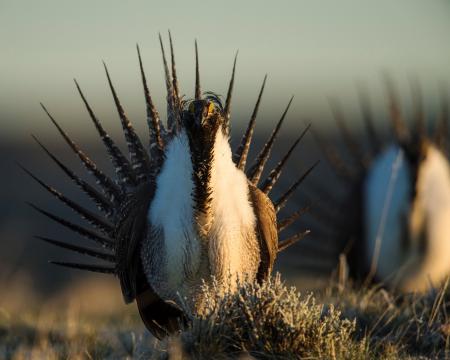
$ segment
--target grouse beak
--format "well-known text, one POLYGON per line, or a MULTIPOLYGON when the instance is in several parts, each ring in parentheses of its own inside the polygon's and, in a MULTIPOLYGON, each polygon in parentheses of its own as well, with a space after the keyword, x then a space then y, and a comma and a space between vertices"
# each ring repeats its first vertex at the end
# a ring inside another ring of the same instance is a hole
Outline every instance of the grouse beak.
POLYGON ((198 129, 204 127, 208 125, 210 121, 210 115, 214 112, 215 108, 214 104, 207 100, 193 100, 189 106, 188 111, 193 122, 194 127, 198 129))

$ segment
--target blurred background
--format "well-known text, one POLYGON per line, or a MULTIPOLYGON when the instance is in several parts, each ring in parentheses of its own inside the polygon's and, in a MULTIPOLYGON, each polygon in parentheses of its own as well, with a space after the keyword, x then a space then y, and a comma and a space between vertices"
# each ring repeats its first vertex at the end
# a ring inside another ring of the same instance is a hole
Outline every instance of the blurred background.
MULTIPOLYGON (((368 2, 356 1, 280 1, 264 4, 259 1, 194 2, 178 1, 89 1, 63 2, 54 0, 28 1, 0 0, 0 292, 0 306, 14 307, 30 301, 31 295, 36 303, 71 289, 71 295, 89 303, 92 295, 109 291, 106 299, 121 302, 119 286, 109 278, 56 268, 46 262, 50 259, 70 259, 71 255, 36 240, 32 235, 42 235, 70 241, 76 237, 29 208, 25 202, 30 201, 72 219, 72 213, 57 202, 19 169, 15 162, 23 164, 53 186, 85 204, 85 200, 30 138, 33 133, 81 175, 83 170, 40 108, 39 102, 43 102, 60 123, 101 167, 110 172, 105 154, 71 79, 77 79, 102 123, 114 138, 122 140, 120 125, 106 82, 101 60, 107 63, 123 105, 142 137, 146 135, 144 100, 139 75, 135 44, 139 43, 152 93, 161 115, 165 114, 163 71, 158 39, 159 31, 167 43, 167 29, 172 30, 181 92, 191 98, 194 84, 194 38, 199 44, 202 89, 225 95, 235 52, 239 51, 232 115, 233 145, 238 141, 250 115, 264 74, 269 75, 256 132, 258 143, 267 136, 291 95, 296 95, 272 161, 283 153, 297 134, 309 123, 331 141, 335 130, 328 103, 329 97, 341 100, 351 132, 359 134, 362 124, 356 89, 364 87, 370 95, 378 129, 386 128, 386 100, 380 78, 387 71, 395 81, 404 107, 411 103, 410 81, 418 81, 422 87, 426 113, 433 121, 439 108, 440 90, 450 84, 450 1, 409 0, 368 2), (81 290, 89 283, 89 291, 81 290)), ((298 174, 320 156, 309 138, 299 148, 275 194, 292 182, 298 174)), ((296 245, 291 253, 280 258, 279 268, 294 279, 296 255, 301 250, 296 245)), ((317 286, 314 282, 302 283, 305 288, 317 286)), ((303 198, 300 194, 295 200, 302 207, 303 198)))

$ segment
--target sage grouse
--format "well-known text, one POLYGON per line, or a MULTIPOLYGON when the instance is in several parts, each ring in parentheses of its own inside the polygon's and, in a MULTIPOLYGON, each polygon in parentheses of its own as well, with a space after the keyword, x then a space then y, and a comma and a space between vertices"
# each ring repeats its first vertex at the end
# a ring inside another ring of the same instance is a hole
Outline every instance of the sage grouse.
MULTIPOLYGON (((420 88, 416 82, 412 83, 414 109, 411 116, 413 125, 410 129, 400 109, 397 92, 388 76, 386 82, 389 104, 389 115, 394 137, 383 135, 374 127, 374 119, 366 92, 361 92, 361 101, 367 135, 367 147, 363 146, 348 130, 342 111, 336 102, 331 104, 345 150, 326 144, 318 134, 314 134, 335 173, 345 188, 343 197, 339 199, 328 191, 321 191, 322 200, 327 207, 321 206, 317 217, 322 219, 321 224, 327 227, 320 236, 328 241, 332 239, 340 244, 338 251, 347 255, 350 273, 354 279, 367 283, 376 281, 403 292, 424 292, 434 286, 439 286, 450 274, 450 170, 448 158, 448 106, 444 95, 440 114, 435 126, 434 135, 428 135, 420 88)), ((317 229, 311 225, 312 232, 317 229)))
POLYGON ((263 281, 271 272, 277 253, 294 243, 305 235, 308 230, 280 241, 277 235, 300 217, 299 211, 277 222, 277 214, 285 205, 289 198, 313 167, 309 168, 283 195, 274 201, 268 197, 290 155, 305 133, 306 128, 264 181, 260 181, 263 170, 292 100, 288 104, 275 128, 259 153, 253 165, 246 170, 247 157, 252 140, 258 110, 265 84, 265 77, 247 128, 236 151, 232 152, 229 141, 231 103, 236 63, 236 56, 224 106, 218 96, 212 93, 201 93, 198 53, 195 43, 196 73, 194 100, 184 100, 179 91, 172 42, 170 35, 171 71, 167 63, 161 35, 160 40, 167 92, 167 125, 163 124, 155 107, 147 83, 138 46, 138 57, 146 104, 149 133, 149 145, 142 144, 122 106, 105 65, 106 76, 119 115, 130 157, 125 156, 100 123, 76 81, 76 86, 89 115, 108 153, 115 172, 114 179, 105 174, 67 134, 46 108, 42 107, 65 141, 96 181, 96 187, 90 185, 66 166, 48 149, 35 138, 39 145, 61 169, 97 206, 101 214, 84 208, 26 170, 39 184, 83 218, 91 227, 81 226, 35 205, 33 208, 61 225, 98 244, 102 248, 90 248, 45 237, 39 238, 54 245, 102 260, 107 263, 76 263, 52 261, 52 263, 67 267, 112 274, 118 277, 125 302, 129 303, 135 300, 144 323, 153 334, 160 338, 177 329, 184 319, 179 300, 184 297, 195 312, 201 310, 200 288, 203 280, 207 282, 213 277, 221 284, 229 280, 263 281))

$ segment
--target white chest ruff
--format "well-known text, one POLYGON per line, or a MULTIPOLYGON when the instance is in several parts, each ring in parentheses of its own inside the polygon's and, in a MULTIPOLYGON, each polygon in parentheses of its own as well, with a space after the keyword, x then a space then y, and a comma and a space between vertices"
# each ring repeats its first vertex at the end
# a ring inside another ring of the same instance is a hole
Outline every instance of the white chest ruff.
POLYGON ((181 288, 186 280, 186 273, 195 273, 200 263, 200 244, 194 227, 193 214, 193 200, 191 195, 193 190, 192 167, 187 136, 183 133, 168 144, 166 152, 166 159, 157 180, 155 196, 149 209, 148 218, 151 226, 162 240, 160 244, 161 248, 153 256, 161 256, 159 269, 152 269, 156 273, 148 274, 149 281, 157 279, 157 283, 151 284, 161 296, 172 296, 179 292, 183 292, 181 288))
POLYGON ((225 279, 230 275, 232 283, 240 277, 254 277, 259 263, 258 243, 255 234, 255 227, 256 221, 254 212, 249 200, 249 190, 246 176, 242 171, 237 169, 232 160, 231 150, 227 138, 219 132, 215 142, 210 184, 213 196, 211 205, 212 223, 209 232, 209 255, 212 273, 217 279, 225 279))
POLYGON ((437 285, 450 275, 450 206, 450 170, 447 159, 435 146, 428 146, 425 160, 419 163, 416 184, 412 184, 412 171, 406 160, 401 162, 393 179, 393 166, 402 150, 397 146, 392 146, 375 161, 366 179, 364 196, 365 204, 365 232, 367 259, 371 263, 376 252, 377 238, 380 237, 376 274, 379 278, 404 291, 425 291, 431 284, 437 285), (385 207, 390 183, 393 187, 389 206, 385 207), (415 198, 411 199, 412 186, 415 186, 415 198), (383 215, 386 211, 385 224, 381 226, 383 215))
POLYGON ((368 173, 365 181, 363 198, 364 206, 365 239, 367 268, 372 267, 375 263, 377 278, 385 280, 394 275, 402 265, 404 256, 401 239, 407 230, 407 226, 411 203, 411 170, 404 156, 403 150, 398 146, 391 146, 377 158, 368 173))
POLYGON ((208 280, 211 275, 221 280, 229 275, 233 278, 255 275, 259 264, 259 256, 255 234, 255 217, 248 199, 248 188, 246 176, 236 168, 231 159, 231 150, 227 139, 220 133, 216 139, 209 186, 212 194, 211 210, 208 216, 208 231, 202 238, 199 234, 199 227, 195 218, 193 194, 194 190, 193 168, 187 135, 183 132, 168 144, 165 161, 157 180, 156 192, 148 213, 148 219, 154 232, 160 239, 160 251, 152 255, 163 257, 158 261, 159 266, 153 268, 151 273, 147 273, 148 280, 157 293, 163 297, 174 297, 178 292, 182 295, 192 295, 193 288, 200 285, 203 279, 208 280))
MULTIPOLYGON (((423 254, 418 254, 416 262, 411 265, 411 270, 406 274, 402 286, 405 291, 426 291, 431 285, 437 286, 450 275, 450 170, 447 158, 435 146, 428 146, 425 160, 419 165, 416 189, 417 195, 414 203, 412 217, 416 232, 420 231, 425 238, 425 250, 423 254)), ((413 242, 412 247, 416 254, 418 245, 413 242)))

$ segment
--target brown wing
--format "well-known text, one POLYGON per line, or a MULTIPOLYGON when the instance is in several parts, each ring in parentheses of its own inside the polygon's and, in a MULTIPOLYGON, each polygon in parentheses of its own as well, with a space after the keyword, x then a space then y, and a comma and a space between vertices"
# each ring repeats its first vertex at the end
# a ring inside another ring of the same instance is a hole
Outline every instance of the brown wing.
POLYGON ((121 211, 122 219, 118 224, 116 231, 117 246, 116 251, 116 257, 117 267, 116 273, 120 281, 124 299, 128 303, 135 299, 137 304, 140 315, 145 325, 154 336, 160 339, 178 330, 186 321, 183 311, 174 303, 165 301, 160 298, 151 287, 146 278, 141 261, 140 250, 142 242, 148 227, 148 223, 147 214, 150 200, 153 198, 153 187, 151 183, 146 183, 137 190, 125 203, 121 211))
POLYGON ((267 278, 271 272, 278 250, 278 238, 276 214, 275 209, 270 199, 261 190, 249 183, 250 195, 256 217, 257 223, 256 231, 259 242, 261 261, 258 271, 257 280, 260 282, 267 278))

